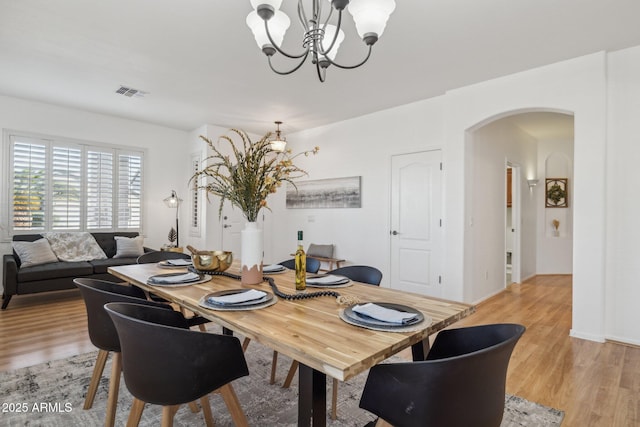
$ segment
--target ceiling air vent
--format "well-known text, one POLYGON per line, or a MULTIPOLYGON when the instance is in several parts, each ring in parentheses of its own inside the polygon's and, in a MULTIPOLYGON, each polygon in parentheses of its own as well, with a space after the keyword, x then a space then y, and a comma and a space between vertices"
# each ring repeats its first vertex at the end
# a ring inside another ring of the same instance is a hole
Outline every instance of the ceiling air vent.
POLYGON ((115 91, 118 95, 119 94, 123 95, 127 97, 142 97, 149 93, 139 90, 123 86, 121 86, 115 91))

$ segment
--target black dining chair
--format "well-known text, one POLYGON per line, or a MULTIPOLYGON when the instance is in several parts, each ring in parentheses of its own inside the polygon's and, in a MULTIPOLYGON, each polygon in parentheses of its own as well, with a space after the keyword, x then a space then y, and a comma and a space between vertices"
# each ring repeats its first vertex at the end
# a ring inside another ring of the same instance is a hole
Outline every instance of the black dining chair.
MULTIPOLYGON (((306 272, 314 274, 318 273, 321 265, 321 262, 315 259, 311 258, 306 258, 306 272)), ((291 270, 295 270, 295 259, 289 259, 278 263, 281 265, 291 270)))
POLYGON ((437 335, 425 361, 376 365, 370 369, 360 402, 360 407, 378 416, 381 425, 392 425, 398 427, 469 427, 499 427, 504 413, 506 376, 509 361, 515 345, 525 331, 525 327, 517 324, 493 324, 440 331, 437 335))
POLYGON ((155 263, 167 260, 176 259, 192 259, 189 255, 179 252, 167 251, 150 251, 152 252, 147 252, 141 255, 137 258, 137 264, 155 263))
POLYGON ((375 285, 380 285, 382 278, 382 272, 374 267, 363 265, 352 265, 334 269, 326 274, 331 274, 344 276, 354 281, 375 285))
MULTIPOLYGON (((327 272, 329 274, 345 276, 351 280, 372 285, 379 286, 382 279, 382 272, 374 267, 362 265, 355 265, 343 267, 327 272)), ((331 413, 331 419, 337 420, 337 405, 338 387, 339 381, 334 378, 332 382, 331 413)), ((283 388, 287 388, 291 385, 298 367, 299 363, 294 360, 291 365, 288 373, 283 384, 283 388)), ((274 383, 275 372, 275 368, 277 360, 277 354, 274 354, 272 365, 272 369, 271 382, 274 383)))
MULTIPOLYGON (((180 252, 164 251, 152 251, 140 255, 137 259, 137 264, 145 264, 156 263, 167 260, 176 259, 192 259, 189 255, 180 252)), ((205 324, 210 322, 210 321, 200 316, 194 315, 189 317, 189 322, 191 326, 198 326, 201 331, 205 332, 206 328, 205 324)), ((155 301, 165 302, 168 303, 169 301, 150 292, 150 298, 155 301)), ((181 307, 181 312, 186 316, 185 310, 181 307)))
POLYGON ((237 337, 189 330, 186 320, 181 313, 138 304, 124 303, 109 303, 105 307, 114 323, 120 340, 124 378, 127 388, 134 397, 127 426, 137 426, 140 421, 145 403, 162 405, 162 426, 170 426, 179 405, 200 399, 207 426, 214 426, 208 397, 208 393, 219 390, 236 426, 248 426, 247 421, 231 384, 233 380, 250 375, 240 343, 237 337))
POLYGON ((120 342, 114 325, 104 308, 105 304, 111 302, 133 302, 152 306, 173 312, 171 306, 147 300, 143 291, 137 287, 90 278, 77 278, 72 281, 79 289, 84 301, 87 313, 89 339, 99 350, 88 390, 85 399, 83 408, 88 410, 92 407, 96 393, 109 353, 112 353, 112 367, 110 376, 105 425, 114 426, 121 371, 121 365, 120 342))

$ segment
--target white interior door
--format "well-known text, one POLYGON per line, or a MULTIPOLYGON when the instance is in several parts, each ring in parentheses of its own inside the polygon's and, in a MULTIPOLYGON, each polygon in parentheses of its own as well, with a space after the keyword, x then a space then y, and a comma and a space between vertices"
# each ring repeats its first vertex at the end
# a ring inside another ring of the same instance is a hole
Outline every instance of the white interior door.
POLYGON ((244 227, 245 219, 242 213, 239 209, 235 208, 229 203, 225 203, 223 208, 222 223, 222 250, 233 252, 233 258, 236 260, 240 260, 241 252, 241 231, 244 227))
POLYGON ((391 287, 411 292, 438 297, 442 296, 441 270, 442 266, 442 235, 441 212, 442 177, 440 150, 422 152, 392 156, 391 221, 391 287))

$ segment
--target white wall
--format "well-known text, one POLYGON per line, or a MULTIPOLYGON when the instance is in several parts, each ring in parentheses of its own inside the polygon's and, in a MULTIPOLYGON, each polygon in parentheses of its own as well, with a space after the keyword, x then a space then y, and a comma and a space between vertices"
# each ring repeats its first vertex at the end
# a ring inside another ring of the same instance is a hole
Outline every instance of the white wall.
POLYGON ((356 176, 362 176, 362 209, 285 209, 285 191, 278 191, 269 203, 273 208, 273 262, 289 258, 296 245, 296 230, 303 230, 305 243, 336 244, 335 256, 346 259, 348 264, 366 264, 375 266, 383 272, 382 286, 388 286, 390 239, 389 219, 390 213, 390 165, 391 155, 441 148, 443 143, 442 124, 442 98, 428 100, 294 134, 286 135, 289 145, 295 153, 319 146, 320 150, 316 156, 300 157, 299 165, 309 173, 308 179, 317 179, 356 176))
POLYGON ((573 139, 547 139, 538 141, 538 153, 537 176, 540 180, 537 186, 538 225, 537 242, 538 260, 536 269, 538 274, 571 274, 573 270, 573 218, 574 214, 573 201, 573 139), (545 178, 564 178, 568 178, 568 208, 545 208, 545 178), (558 236, 555 237, 552 222, 556 218, 560 223, 558 236))
MULTIPOLYGON (((175 189, 181 197, 187 194, 186 167, 188 160, 187 140, 188 136, 186 132, 150 124, 9 97, 0 96, 0 128, 29 132, 95 142, 142 148, 146 150, 145 159, 144 182, 143 221, 146 246, 158 248, 167 242, 168 231, 175 223, 175 211, 167 208, 162 200, 169 196, 171 189, 175 189)), ((7 208, 10 198, 7 187, 0 188, 0 199, 3 221, 0 227, 8 228, 6 216, 7 208)), ((2 241, 0 245, 0 253, 10 253, 11 249, 10 241, 2 241)), ((4 151, 0 156, 0 165, 5 166, 4 151)), ((187 235, 182 231, 185 227, 181 223, 181 239, 187 235)), ((180 215, 184 220, 184 212, 180 215)))
POLYGON ((607 207, 607 247, 606 257, 608 269, 607 280, 607 330, 609 338, 640 345, 640 311, 637 306, 640 301, 640 287, 638 283, 640 276, 640 176, 637 172, 640 161, 640 134, 638 124, 640 113, 640 46, 610 54, 608 65, 609 91, 608 108, 607 187, 607 198, 605 202, 607 207))
MULTIPOLYGON (((535 139, 512 124, 508 118, 492 122, 476 130, 469 142, 473 147, 474 168, 472 172, 473 196, 469 214, 473 219, 471 242, 465 250, 471 266, 469 276, 471 283, 468 294, 469 301, 478 301, 496 293, 505 288, 506 283, 505 272, 505 226, 507 222, 506 213, 506 161, 517 164, 523 172, 535 168, 537 157, 537 143, 535 139)), ((529 191, 525 176, 520 182, 519 190, 513 192, 514 197, 519 197, 521 209, 521 223, 514 226, 520 230, 521 276, 526 278, 535 274, 536 256, 536 211, 535 200, 529 191)))
MULTIPOLYGON (((636 122, 640 114, 640 46, 610 54, 598 53, 451 91, 443 96, 287 136, 294 152, 320 145, 319 156, 303 158, 301 165, 309 171, 309 179, 359 175, 363 184, 363 208, 357 209, 286 210, 284 206, 284 191, 278 192, 270 202, 274 212, 271 260, 285 259, 295 246, 295 230, 304 229, 306 243, 336 243, 338 256, 346 258, 352 263, 366 263, 378 266, 385 274, 384 285, 388 285, 389 263, 389 186, 390 155, 437 148, 443 149, 444 183, 445 298, 470 301, 478 295, 473 290, 473 266, 465 258, 464 248, 473 235, 469 212, 475 196, 471 182, 475 168, 471 140, 473 130, 498 118, 519 112, 548 110, 575 114, 572 199, 573 211, 573 336, 601 341, 606 337, 640 345, 640 313, 637 309, 640 293, 637 281, 640 276, 640 231, 637 220, 640 200, 634 192, 640 185, 635 169, 640 161, 640 147, 636 122)), ((165 242, 174 215, 161 203, 172 187, 186 195, 189 172, 186 168, 193 145, 193 134, 142 123, 0 96, 0 127, 147 148, 146 171, 145 230, 150 244, 158 246, 165 242)), ((5 209, 8 198, 5 189, 0 189, 1 208, 5 209)), ((207 245, 216 237, 207 230, 207 245)), ((8 252, 10 245, 2 242, 1 251, 8 252)))
POLYGON ((449 158, 448 181, 445 203, 449 215, 447 221, 453 227, 449 234, 446 271, 460 286, 461 292, 451 296, 469 300, 473 283, 469 274, 471 270, 463 258, 463 249, 474 232, 470 224, 468 197, 473 197, 473 186, 464 165, 470 154, 465 151, 469 130, 500 117, 518 112, 546 110, 573 113, 575 118, 574 199, 574 241, 573 312, 572 335, 600 341, 604 339, 605 266, 604 262, 606 109, 606 92, 605 53, 599 53, 508 76, 449 92, 446 97, 445 129, 447 140, 445 157, 449 158))

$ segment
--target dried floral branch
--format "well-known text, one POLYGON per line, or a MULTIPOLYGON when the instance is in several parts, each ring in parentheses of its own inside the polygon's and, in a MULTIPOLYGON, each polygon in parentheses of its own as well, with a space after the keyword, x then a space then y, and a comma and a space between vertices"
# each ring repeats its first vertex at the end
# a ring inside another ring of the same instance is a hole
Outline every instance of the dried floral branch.
POLYGON ((224 203, 228 201, 242 211, 248 221, 255 222, 262 207, 270 209, 267 204, 268 195, 276 192, 283 182, 288 182, 295 186, 294 180, 308 174, 292 162, 297 156, 315 154, 319 151, 319 147, 291 156, 291 150, 276 152, 271 150, 270 139, 271 133, 268 133, 258 141, 253 144, 246 132, 235 129, 231 129, 242 141, 242 149, 238 148, 231 137, 226 135, 219 137, 219 141, 228 143, 234 156, 224 155, 208 137, 200 136, 208 145, 213 154, 204 160, 204 167, 190 178, 198 183, 202 177, 206 177, 205 183, 197 187, 207 191, 208 195, 212 194, 220 197, 219 216, 221 216, 224 203))

